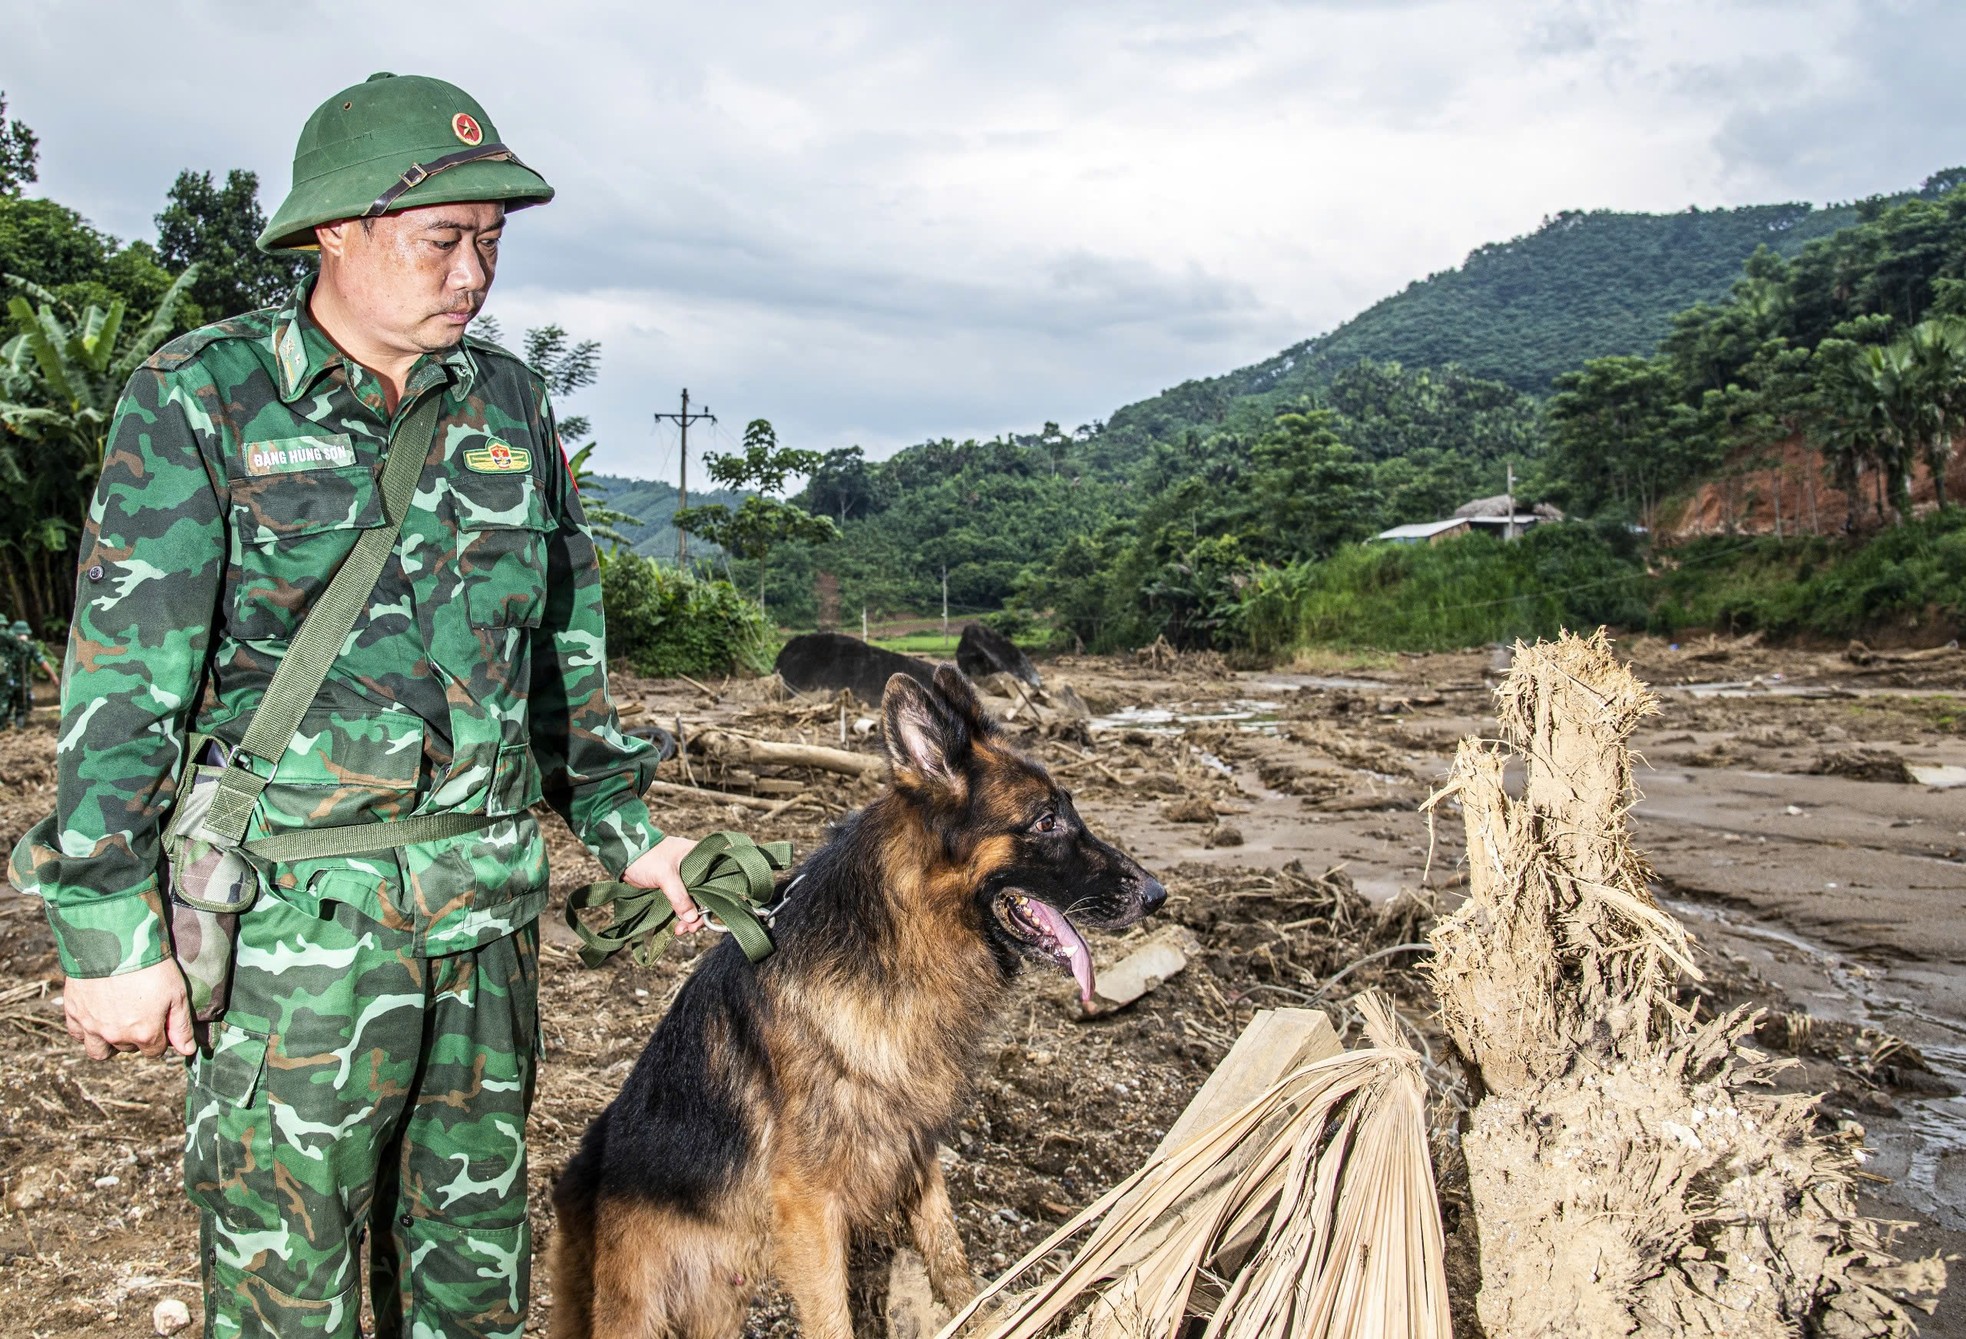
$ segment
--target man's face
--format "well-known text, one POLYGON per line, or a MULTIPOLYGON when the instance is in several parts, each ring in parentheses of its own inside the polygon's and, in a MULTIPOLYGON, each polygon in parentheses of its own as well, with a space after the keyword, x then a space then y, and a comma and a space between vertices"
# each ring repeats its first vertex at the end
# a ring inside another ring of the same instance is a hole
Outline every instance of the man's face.
POLYGON ((505 210, 496 202, 442 204, 412 208, 367 221, 346 221, 317 227, 325 279, 333 283, 341 304, 371 341, 403 353, 439 352, 457 345, 468 323, 484 305, 495 271, 505 210))

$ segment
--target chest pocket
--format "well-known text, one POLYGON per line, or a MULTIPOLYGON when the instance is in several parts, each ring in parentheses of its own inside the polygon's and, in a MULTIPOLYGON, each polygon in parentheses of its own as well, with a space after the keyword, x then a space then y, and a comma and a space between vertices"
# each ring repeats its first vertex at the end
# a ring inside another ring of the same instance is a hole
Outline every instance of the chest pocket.
POLYGON ((538 487, 530 472, 483 473, 459 469, 450 480, 457 536, 459 573, 470 623, 482 627, 538 627, 542 620, 547 577, 546 533, 552 528, 538 487))
POLYGON ((385 517, 372 468, 365 464, 262 475, 230 482, 235 597, 230 615, 232 636, 244 641, 289 639, 312 603, 347 556, 362 531, 384 525, 385 517))

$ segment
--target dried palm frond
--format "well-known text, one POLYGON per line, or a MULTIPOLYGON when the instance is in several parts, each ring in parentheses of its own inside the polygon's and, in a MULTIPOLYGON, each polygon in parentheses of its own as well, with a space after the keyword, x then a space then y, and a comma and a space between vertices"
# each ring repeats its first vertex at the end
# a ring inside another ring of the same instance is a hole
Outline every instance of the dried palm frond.
POLYGON ((1429 1160, 1421 1057, 1405 1045, 1389 1003, 1373 992, 1358 998, 1370 1046, 1299 1067, 1232 1114, 1153 1159, 1024 1257, 952 1320, 940 1338, 1035 1339, 1077 1309, 1070 1333, 1089 1339, 1168 1339, 1190 1315, 1207 1317, 1206 1339, 1309 1339, 1333 1336, 1385 1339, 1445 1339, 1450 1333, 1441 1224, 1429 1160), (1093 1229, 1067 1266, 976 1327, 974 1318, 1086 1227, 1093 1229))

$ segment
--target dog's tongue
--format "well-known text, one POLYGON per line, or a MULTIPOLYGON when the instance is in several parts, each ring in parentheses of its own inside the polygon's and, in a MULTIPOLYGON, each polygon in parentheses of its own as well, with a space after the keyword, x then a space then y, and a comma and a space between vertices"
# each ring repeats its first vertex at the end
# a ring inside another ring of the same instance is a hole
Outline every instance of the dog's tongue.
POLYGON ((1026 904, 1027 914, 1044 928, 1060 945, 1068 960, 1070 970, 1078 984, 1083 1005, 1088 1008, 1092 1006, 1095 978, 1093 964, 1088 946, 1065 915, 1042 901, 1032 898, 1026 904))

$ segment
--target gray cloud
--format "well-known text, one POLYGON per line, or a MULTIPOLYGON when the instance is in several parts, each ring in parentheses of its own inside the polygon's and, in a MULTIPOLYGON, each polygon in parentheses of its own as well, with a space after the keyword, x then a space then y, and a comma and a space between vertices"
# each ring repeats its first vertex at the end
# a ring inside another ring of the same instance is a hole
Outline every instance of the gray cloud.
POLYGON ((577 406, 594 417, 604 466, 648 472, 664 462, 647 415, 687 384, 732 421, 771 416, 789 441, 888 450, 917 439, 1082 422, 1177 382, 1257 360, 1563 207, 1657 208, 1843 197, 1910 184, 1954 160, 1965 95, 1948 66, 1966 22, 1941 3, 1862 4, 1862 0, 1217 0, 1020 0, 968 8, 851 0, 819 9, 785 0, 727 6, 479 3, 467 12, 354 0, 268 7, 183 0, 163 25, 55 0, 9 0, 0 87, 44 139, 43 190, 122 236, 145 236, 177 169, 254 168, 277 198, 300 121, 332 89, 383 68, 443 75, 477 92, 507 138, 561 189, 555 205, 517 216, 492 307, 511 331, 549 319, 605 341, 604 378, 577 406))
POLYGON ((1741 95, 1722 120, 1715 143, 1727 167, 1747 183, 1807 183, 1818 198, 1850 199, 1909 187, 1940 168, 1966 163, 1966 80, 1961 79, 1959 53, 1966 48, 1966 10, 1945 0, 1917 0, 1913 3, 1864 5, 1842 23, 1835 58, 1807 76, 1792 62, 1766 72, 1779 77, 1740 79, 1732 87, 1741 95))

